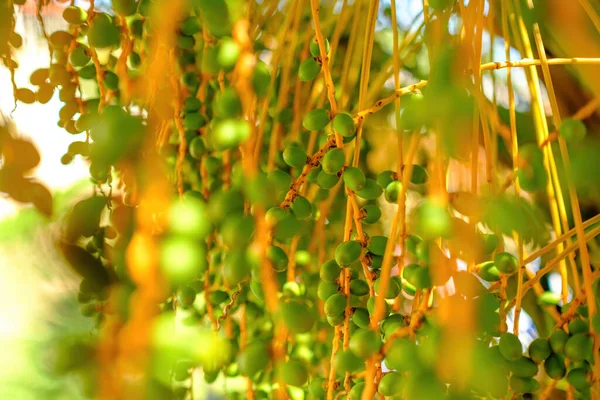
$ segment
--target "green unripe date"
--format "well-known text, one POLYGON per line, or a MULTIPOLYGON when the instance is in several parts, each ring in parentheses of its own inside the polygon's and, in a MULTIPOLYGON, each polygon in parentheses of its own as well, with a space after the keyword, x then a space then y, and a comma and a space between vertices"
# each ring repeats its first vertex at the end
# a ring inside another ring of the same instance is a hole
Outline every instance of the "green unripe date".
POLYGON ((276 246, 270 246, 267 251, 267 257, 271 262, 274 269, 279 272, 287 270, 288 265, 288 259, 287 255, 284 250, 280 247, 276 246))
POLYGON ((292 167, 297 168, 302 168, 306 163, 308 158, 305 152, 297 146, 291 145, 286 147, 283 153, 283 158, 286 164, 292 167))
POLYGON ((317 131, 324 128, 329 122, 329 113, 324 109, 314 109, 307 114, 303 119, 302 124, 305 129, 309 131, 317 131))
POLYGON ((298 195, 292 203, 290 207, 292 211, 296 216, 297 218, 301 219, 305 219, 309 218, 312 214, 313 210, 312 205, 309 200, 302 196, 298 195))
POLYGON ((344 242, 338 245, 335 251, 335 259, 338 265, 343 266, 347 266, 358 260, 360 256, 362 250, 362 246, 360 242, 355 240, 344 242))
POLYGON ((344 170, 343 177, 344 183, 350 190, 355 191, 359 191, 365 187, 366 183, 366 178, 363 172, 359 168, 353 167, 349 167, 344 170))
POLYGON ((350 339, 349 345, 349 349, 355 354, 361 358, 366 360, 366 359, 379 350, 382 344, 381 340, 378 334, 371 330, 367 329, 359 329, 358 331, 354 332, 350 339))
POLYGON ((317 179, 317 184, 323 189, 330 189, 334 187, 339 181, 339 177, 335 174, 329 174, 322 170, 318 172, 317 179))
POLYGON ((341 269, 335 260, 327 260, 321 267, 320 272, 320 277, 323 281, 331 283, 335 282, 340 276, 341 269))
POLYGON ((308 305, 304 302, 299 300, 291 300, 282 304, 281 309, 281 315, 284 323, 288 329, 292 334, 304 333, 310 331, 315 324, 315 320, 312 312, 308 305))
POLYGON ((515 361, 519 360, 522 356, 522 345, 518 337, 511 333, 505 333, 500 336, 499 348, 500 352, 505 359, 511 361, 515 361))
POLYGON ((298 77, 300 81, 305 82, 311 81, 315 79, 319 74, 321 70, 321 65, 317 61, 312 58, 308 58, 300 64, 298 72, 298 77))
POLYGON ((516 376, 523 378, 532 378, 538 373, 538 368, 536 364, 530 359, 526 357, 521 357, 514 361, 510 361, 508 364, 510 371, 516 376))
POLYGON ((381 209, 376 205, 366 205, 360 210, 364 212, 364 217, 362 221, 366 224, 373 224, 377 222, 378 222, 381 217, 381 209))
POLYGON ((552 353, 548 339, 542 338, 536 338, 529 346, 529 355, 532 360, 537 363, 540 363, 547 359, 552 353))
POLYGON ((334 116, 333 123, 334 130, 342 136, 346 138, 352 137, 356 131, 356 127, 352 116, 346 113, 339 113, 334 116))
POLYGON ((582 141, 585 137, 587 133, 587 129, 585 125, 582 121, 568 118, 562 121, 559 132, 562 137, 569 143, 578 143, 582 141))
POLYGON ((335 317, 339 316, 343 314, 346 306, 346 297, 340 293, 336 293, 331 296, 325 301, 324 310, 325 314, 330 317, 335 317))
POLYGON ((553 379, 561 379, 565 376, 566 372, 566 368, 564 360, 558 355, 552 354, 545 360, 544 365, 545 370, 548 376, 553 379))
POLYGON ((495 265, 499 272, 509 275, 516 273, 518 269, 518 262, 517 258, 513 255, 507 252, 497 253, 494 259, 495 265))
POLYGON ((337 174, 344 165, 345 161, 345 156, 343 150, 338 148, 333 148, 324 155, 322 162, 322 170, 328 174, 337 174))
POLYGON ((305 364, 298 360, 291 359, 286 362, 278 366, 278 371, 277 372, 279 376, 286 384, 294 386, 303 386, 308 380, 308 370, 305 364))
POLYGON ((588 357, 592 355, 593 349, 593 341, 591 337, 588 333, 577 333, 568 339, 564 346, 564 353, 567 358, 575 362, 582 361, 588 357))
POLYGON ((403 378, 401 374, 397 372, 387 372, 381 379, 379 383, 378 390, 379 393, 384 396, 393 396, 401 393, 404 387, 403 382, 403 378))
POLYGON ((266 369, 267 366, 270 359, 269 355, 269 351, 265 343, 261 341, 255 341, 250 343, 244 348, 242 349, 237 358, 237 362, 240 374, 252 378, 258 373, 266 369))
POLYGON ((366 179, 364 186, 362 189, 356 191, 356 194, 360 197, 366 200, 375 200, 379 198, 383 192, 383 190, 379 184, 375 180, 371 179, 366 179))
POLYGON ((564 330, 558 329, 551 334, 549 338, 549 343, 551 348, 554 353, 559 354, 563 354, 566 342, 569 338, 569 336, 564 330))

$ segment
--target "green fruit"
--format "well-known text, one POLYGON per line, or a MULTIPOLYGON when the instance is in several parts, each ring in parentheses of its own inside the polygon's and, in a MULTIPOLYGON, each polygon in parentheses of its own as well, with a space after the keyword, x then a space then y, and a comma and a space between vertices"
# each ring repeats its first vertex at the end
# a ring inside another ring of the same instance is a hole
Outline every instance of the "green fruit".
POLYGON ((579 333, 587 333, 589 330, 589 326, 587 322, 582 319, 578 318, 577 319, 571 320, 568 325, 568 330, 570 335, 572 336, 579 333))
POLYGON ((500 274, 494 262, 492 261, 489 261, 482 263, 477 266, 478 270, 477 271, 478 275, 485 281, 492 282, 500 280, 500 274))
POLYGON ((333 148, 324 155, 322 162, 322 170, 328 174, 337 174, 344 165, 345 163, 345 158, 344 151, 339 148, 333 148))
POLYGON ((593 340, 591 336, 587 333, 577 333, 569 338, 566 343, 564 347, 564 353, 567 358, 574 362, 582 361, 592 355, 593 351, 593 340))
POLYGON ((282 170, 278 169, 275 169, 267 175, 267 179, 280 191, 287 191, 291 187, 292 183, 292 179, 290 175, 282 170))
POLYGON ((252 378, 258 373, 266 369, 270 360, 268 348, 264 342, 260 341, 253 341, 241 350, 237 358, 238 369, 241 375, 252 378))
POLYGON ((417 264, 412 264, 404 267, 403 272, 403 276, 406 281, 419 290, 432 287, 432 282, 428 267, 424 267, 417 264))
POLYGON ((549 339, 549 343, 551 348, 554 353, 559 354, 563 354, 566 343, 570 336, 563 330, 559 329, 551 333, 549 339))
POLYGON ((318 185, 323 189, 330 189, 334 187, 338 182, 339 181, 339 177, 335 174, 332 175, 325 172, 325 171, 322 170, 318 172, 317 179, 317 185, 318 185))
POLYGON ((281 309, 281 313, 283 321, 290 333, 295 334, 304 333, 310 331, 315 324, 315 320, 312 312, 309 306, 305 302, 297 300, 291 300, 282 304, 281 309))
POLYGON ((231 34, 232 26, 230 19, 230 14, 228 4, 225 0, 195 0, 194 5, 199 8, 202 19, 203 22, 214 36, 220 37, 231 34))
POLYGON ((324 398, 325 398, 326 394, 325 386, 326 382, 325 378, 315 377, 317 378, 313 378, 309 384, 309 392, 315 399, 324 398))
POLYGON ((302 196, 298 195, 293 201, 290 207, 292 211, 298 219, 305 219, 309 218, 312 214, 313 210, 312 205, 309 200, 302 196))
POLYGON ((382 256, 384 255, 388 239, 386 236, 372 236, 369 241, 367 248, 370 252, 376 255, 382 256))
POLYGON ((482 235, 483 243, 483 250, 485 254, 490 254, 495 251, 498 247, 499 241, 498 236, 494 234, 484 234, 482 235))
POLYGON ((550 344, 547 339, 543 338, 536 338, 529 346, 529 355, 532 360, 537 363, 540 363, 548 358, 551 354, 550 344))
POLYGON ((351 388, 347 400, 361 400, 361 399, 365 384, 364 381, 362 381, 357 383, 351 388))
POLYGON ((368 311, 364 308, 356 308, 353 313, 352 317, 352 321, 360 328, 364 329, 368 329, 370 324, 370 316, 368 311))
POLYGON ((339 314, 341 315, 333 316, 326 316, 326 319, 330 326, 334 327, 340 325, 344 322, 344 314, 339 314))
POLYGON ((186 130, 195 131, 201 128, 206 124, 206 120, 204 116, 197 112, 187 113, 186 114, 183 120, 183 124, 186 130))
POLYGON ((113 0, 112 3, 113 8, 116 13, 122 16, 130 16, 136 13, 137 9, 137 2, 134 0, 113 0))
POLYGON ((194 16, 189 16, 182 21, 179 28, 182 34, 188 36, 192 36, 202 31, 202 28, 198 18, 194 16))
POLYGON ((225 280, 230 287, 234 287, 248 277, 251 272, 251 265, 248 256, 244 250, 233 250, 228 252, 223 261, 223 276, 225 280))
POLYGON ((535 376, 538 372, 538 368, 536 364, 530 359, 526 357, 521 357, 515 361, 510 361, 508 364, 510 371, 516 376, 523 378, 531 378, 535 376))
POLYGON ((303 168, 306 163, 308 158, 305 151, 298 147, 299 146, 291 145, 286 147, 283 153, 283 159, 285 163, 294 168, 303 168))
POLYGON ((357 279, 355 279, 351 281, 350 286, 350 293, 356 296, 363 296, 368 294, 369 292, 369 287, 367 282, 363 280, 357 279))
POLYGON ((334 317, 339 316, 343 314, 346 306, 347 300, 345 296, 340 293, 336 293, 329 297, 325 302, 324 311, 327 316, 334 317))
POLYGON ((499 272, 509 275, 513 274, 517 272, 519 267, 517 258, 513 255, 509 253, 505 252, 495 254, 497 255, 494 258, 494 262, 499 272))
POLYGON ((193 198, 188 198, 181 201, 176 201, 171 207, 168 214, 169 228, 171 232, 178 235, 185 236, 196 239, 204 239, 210 232, 212 228, 210 222, 208 221, 205 203, 201 200, 193 198))
POLYGON ((404 316, 397 314, 393 314, 383 320, 381 324, 381 330, 386 340, 395 332, 400 328, 407 326, 404 316))
POLYGON ((565 376, 566 372, 565 364, 561 357, 555 354, 552 354, 545 360, 544 364, 545 370, 548 376, 553 379, 561 379, 565 376))
POLYGON ((267 258, 270 260, 274 270, 279 272, 287 270, 289 260, 288 259, 287 255, 284 250, 280 247, 272 245, 267 250, 267 258))
MULTIPOLYGON (((313 57, 319 57, 321 56, 320 52, 320 48, 316 39, 316 38, 311 41, 309 48, 310 52, 313 57)), ((324 42, 326 54, 329 54, 330 49, 330 45, 328 39, 324 39, 324 42)))
POLYGON ((386 201, 390 203, 395 204, 397 203, 402 191, 403 185, 400 181, 391 181, 386 188, 384 193, 386 201))
POLYGON ((358 260, 362 251, 362 246, 360 242, 355 240, 349 240, 351 241, 344 242, 338 245, 335 251, 335 259, 338 265, 343 266, 347 266, 358 260))
POLYGON ((530 143, 520 147, 519 151, 519 155, 522 160, 522 165, 520 165, 517 174, 521 188, 526 191, 535 191, 544 189, 548 179, 544 165, 542 152, 536 144, 530 143))
POLYGON ((340 289, 338 284, 330 282, 321 281, 318 285, 317 292, 317 296, 323 301, 325 301, 335 294, 337 294, 339 290, 340 289))
MULTIPOLYGON (((367 302, 367 309, 370 315, 374 314, 377 299, 379 296, 377 295, 375 296, 370 296, 367 302)), ((382 317, 385 318, 389 315, 391 308, 389 304, 384 299, 383 306, 384 304, 384 309, 382 317)))
POLYGON ((298 73, 298 77, 300 81, 305 82, 310 81, 316 78, 320 72, 322 66, 313 58, 308 58, 300 64, 298 73))
POLYGON ((334 116, 333 122, 333 126, 334 130, 342 136, 348 138, 353 136, 356 131, 356 127, 352 116, 346 113, 339 113, 334 116))
POLYGON ((428 178, 428 174, 426 169, 420 165, 416 164, 415 163, 412 167, 412 172, 410 180, 413 184, 418 184, 416 185, 424 184, 427 182, 428 178))
POLYGON ((384 188, 394 181, 398 179, 395 172, 390 170, 386 170, 378 174, 376 180, 379 185, 384 188))
POLYGON ((172 237, 163 241, 161 248, 160 262, 162 270, 166 277, 171 283, 176 284, 185 283, 202 274, 207 268, 206 252, 205 248, 201 246, 194 240, 181 237, 172 237))
POLYGON ((278 366, 278 375, 286 384, 294 386, 303 386, 308 380, 309 375, 308 370, 306 366, 302 361, 296 360, 291 359, 286 362, 278 366))
MULTIPOLYGON (((396 282, 395 281, 390 279, 388 283, 389 283, 386 291, 383 295, 385 299, 395 299, 400 293, 400 289, 396 282)), ((381 279, 380 277, 373 282, 375 292, 379 295, 382 295, 380 291, 381 279)))
POLYGON ((226 71, 230 71, 234 69, 240 54, 241 50, 239 46, 236 41, 230 38, 225 38, 220 42, 217 58, 217 60, 222 69, 226 71))
POLYGON ((507 360, 511 361, 515 361, 519 360, 522 356, 522 345, 518 337, 511 333, 503 333, 500 338, 499 346, 499 350, 503 357, 507 360))
POLYGON ((374 200, 378 199, 383 192, 383 189, 379 186, 375 180, 371 179, 366 179, 364 187, 356 192, 358 196, 366 200, 374 200))
POLYGON ((415 219, 415 223, 416 233, 424 239, 434 239, 440 237, 447 237, 451 230, 451 219, 446 206, 443 205, 431 200, 426 200, 421 203, 416 212, 415 219))
POLYGON ((570 371, 567 376, 567 382, 576 389, 582 391, 586 389, 591 385, 588 378, 587 379, 587 374, 584 368, 575 368, 570 371))
POLYGON ((176 42, 179 49, 187 50, 191 50, 194 48, 195 44, 196 43, 194 38, 190 36, 187 36, 179 35, 176 42))
POLYGON ((375 353, 378 352, 382 344, 381 339, 379 335, 373 331, 368 329, 360 329, 353 333, 350 339, 349 345, 349 349, 355 354, 361 358, 365 360, 375 353))
POLYGON ((267 66, 263 61, 259 60, 256 64, 251 80, 252 86, 257 96, 262 98, 268 93, 271 77, 271 75, 267 66))
POLYGON ((87 33, 88 42, 91 47, 101 48, 118 47, 120 40, 120 30, 114 23, 111 17, 105 13, 96 13, 92 20, 87 33))
POLYGON ((531 378, 521 378, 514 375, 509 379, 510 388, 516 393, 534 393, 539 389, 540 385, 535 379, 531 378))
POLYGON ((356 192, 361 190, 361 189, 365 188, 366 184, 366 178, 363 172, 359 168, 353 167, 349 167, 344 170, 343 177, 344 182, 347 187, 351 190, 356 192))
POLYGON ((237 93, 234 89, 230 88, 226 88, 223 92, 218 93, 215 97, 214 104, 214 111, 217 116, 224 118, 233 118, 238 117, 240 114, 241 116, 242 108, 241 102, 237 93))
POLYGON ((567 143, 578 143, 582 141, 585 137, 587 133, 587 129, 585 125, 582 121, 568 118, 562 121, 560 128, 560 133, 567 143))
POLYGON ((91 58, 90 53, 89 55, 89 50, 86 46, 82 45, 77 45, 71 52, 69 56, 69 62, 75 67, 82 67, 86 65, 90 62, 91 58))
POLYGON ((78 72, 78 75, 80 79, 88 80, 95 79, 96 77, 96 69, 94 64, 88 64, 80 69, 78 72))
POLYGON ((62 15, 64 20, 68 22, 69 24, 74 25, 80 25, 86 22, 87 16, 87 12, 81 8, 76 6, 70 6, 65 8, 62 15))
POLYGON ((226 119, 215 124, 214 129, 209 130, 209 139, 214 149, 220 151, 234 148, 238 146, 249 138, 251 133, 251 129, 250 125, 247 121, 239 119, 226 119))
POLYGON ((177 295, 177 301, 183 308, 187 308, 192 306, 194 303, 196 297, 196 293, 192 288, 188 286, 184 286, 179 289, 177 295))
POLYGON ((197 160, 201 160, 204 155, 206 154, 207 150, 204 138, 198 136, 193 139, 192 140, 189 145, 189 150, 190 154, 193 158, 197 160))
POLYGON ((324 109, 315 109, 306 114, 303 120, 302 124, 305 129, 309 131, 317 131, 324 128, 329 122, 329 113, 324 109))
POLYGON ((345 351, 339 351, 336 355, 334 361, 335 369, 338 374, 342 375, 345 373, 355 373, 363 370, 365 366, 365 362, 351 351, 347 350, 345 351))
POLYGON ((341 269, 335 260, 328 260, 321 266, 320 273, 320 277, 323 281, 333 283, 338 279, 340 275, 341 269))
POLYGON ((381 379, 379 383, 378 390, 379 393, 384 396, 393 396, 402 392, 403 388, 403 378, 401 374, 397 372, 387 372, 381 379))
POLYGON ((385 355, 385 363, 388 368, 403 372, 412 370, 419 359, 417 347, 415 343, 405 338, 400 338, 393 341, 385 355))
POLYGON ((117 75, 114 73, 110 71, 106 71, 104 74, 103 81, 104 84, 107 90, 116 91, 118 90, 118 84, 119 80, 117 75))
POLYGON ((364 218, 362 219, 363 223, 368 224, 373 224, 377 222, 381 217, 381 209, 376 205, 365 205, 361 210, 364 214, 364 218))

